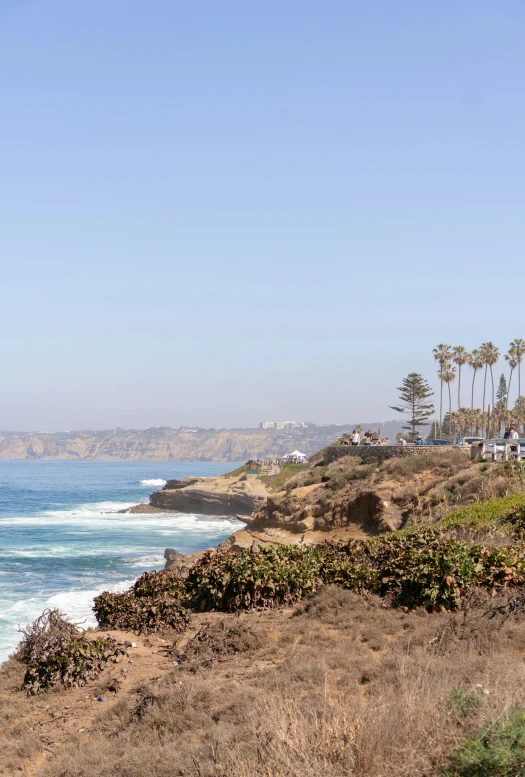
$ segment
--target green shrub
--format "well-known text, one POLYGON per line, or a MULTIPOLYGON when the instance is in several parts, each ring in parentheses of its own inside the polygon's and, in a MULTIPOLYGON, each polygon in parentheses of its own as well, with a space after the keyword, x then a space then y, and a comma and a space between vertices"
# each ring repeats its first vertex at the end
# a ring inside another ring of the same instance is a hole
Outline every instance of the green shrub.
POLYGON ((237 555, 230 552, 209 552, 191 568, 186 582, 189 599, 192 606, 200 610, 214 610, 233 611, 260 607, 269 607, 293 604, 307 594, 316 591, 321 584, 319 552, 317 548, 292 546, 279 546, 245 550, 237 555))
POLYGON ((467 739, 461 748, 451 758, 449 767, 441 771, 442 777, 519 777, 525 773, 525 711, 521 709, 515 709, 507 713, 499 722, 486 726, 479 736, 467 739))
POLYGON ((158 572, 145 572, 128 591, 120 594, 104 592, 95 598, 93 609, 100 627, 136 632, 140 634, 149 634, 166 628, 182 631, 186 628, 189 618, 185 602, 186 591, 185 584, 176 571, 169 570, 158 572))
POLYGON ((353 540, 346 543, 328 543, 313 547, 294 546, 248 550, 238 555, 228 552, 208 553, 192 568, 186 582, 188 598, 191 606, 201 610, 212 609, 228 611, 292 604, 326 583, 335 583, 354 590, 367 591, 391 598, 394 604, 410 607, 425 606, 430 610, 455 609, 469 586, 482 585, 491 588, 523 584, 525 580, 525 546, 522 542, 506 548, 485 547, 481 545, 470 545, 444 536, 436 528, 427 528, 407 535, 389 534, 369 541, 353 540))
POLYGON ((279 491, 288 486, 295 487, 293 484, 289 484, 289 481, 300 473, 306 472, 308 469, 308 465, 304 464, 286 464, 281 471, 276 474, 268 476, 260 476, 260 480, 264 483, 269 490, 275 492, 279 491))
POLYGON ((99 625, 104 628, 132 631, 138 634, 145 635, 168 629, 172 629, 179 632, 184 631, 189 621, 189 617, 186 607, 179 599, 171 599, 160 596, 144 597, 136 597, 131 590, 121 594, 104 592, 95 598, 93 609, 99 625))
MULTIPOLYGON (((168 627, 182 632, 188 623, 188 609, 238 611, 245 609, 291 605, 326 583, 335 583, 354 590, 367 591, 389 597, 394 604, 410 607, 425 606, 430 610, 455 609, 469 586, 476 585, 492 588, 522 585, 525 581, 525 543, 517 542, 508 547, 490 547, 458 541, 447 534, 450 527, 504 525, 516 533, 525 521, 525 496, 493 500, 462 508, 436 524, 388 534, 369 540, 352 540, 346 543, 327 543, 313 547, 299 545, 270 547, 246 550, 240 554, 210 551, 194 565, 185 581, 175 572, 146 573, 124 594, 103 593, 95 599, 94 611, 101 626, 148 633, 168 627)), ((331 468, 334 476, 352 474, 331 468)))
POLYGON ((177 571, 173 570, 156 571, 146 572, 137 579, 131 590, 136 597, 169 597, 179 599, 185 598, 185 583, 177 571))
MULTIPOLYGON (((455 509, 443 518, 432 525, 434 529, 441 532, 459 527, 464 527, 479 530, 489 530, 498 529, 513 533, 525 531, 525 494, 509 496, 480 501, 455 509)), ((402 536, 422 532, 421 526, 413 526, 401 530, 395 534, 402 536)))
POLYGON ((444 539, 431 529, 406 537, 389 535, 376 542, 370 542, 367 549, 371 564, 381 576, 380 592, 383 596, 388 593, 393 594, 397 603, 410 607, 423 605, 430 609, 453 608, 459 603, 460 597, 465 588, 476 580, 476 561, 474 548, 464 543, 459 543, 454 540, 444 539))
POLYGON ((464 720, 474 713, 482 705, 482 694, 480 688, 466 689, 458 687, 453 689, 450 695, 450 704, 460 719, 464 720))

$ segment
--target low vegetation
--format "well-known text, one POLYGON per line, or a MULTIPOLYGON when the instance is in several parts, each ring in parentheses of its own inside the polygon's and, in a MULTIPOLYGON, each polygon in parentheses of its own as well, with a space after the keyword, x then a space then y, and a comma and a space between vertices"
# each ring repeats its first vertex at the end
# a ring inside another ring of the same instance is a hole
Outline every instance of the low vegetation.
POLYGON ((324 585, 333 583, 365 593, 372 593, 388 598, 394 604, 412 608, 422 606, 432 610, 455 609, 471 586, 482 586, 492 590, 502 587, 519 586, 525 581, 525 542, 520 539, 525 523, 525 496, 500 499, 464 508, 432 526, 415 527, 401 532, 385 534, 373 539, 307 546, 300 545, 252 548, 237 554, 225 551, 209 552, 193 566, 185 581, 176 572, 146 573, 124 594, 103 594, 95 599, 95 612, 101 626, 133 630, 145 634, 164 628, 183 630, 188 622, 189 610, 235 612, 252 609, 290 606, 320 589, 324 585), (458 539, 453 532, 459 528, 472 527, 477 531, 498 525, 512 543, 494 545, 458 539))
POLYGON ((245 474, 250 462, 245 463, 234 470, 223 474, 221 477, 225 479, 239 477, 244 474, 245 474))
POLYGON ((195 672, 203 668, 209 668, 221 658, 259 649, 263 643, 262 635, 254 630, 248 623, 239 621, 231 623, 224 619, 215 623, 204 625, 189 642, 182 653, 175 650, 174 654, 185 668, 195 672))
POLYGON ((260 480, 265 484, 268 490, 276 492, 281 490, 290 479, 294 478, 298 473, 302 472, 308 468, 306 464, 294 464, 290 463, 285 465, 280 472, 273 475, 260 476, 260 480))
POLYGON ((239 554, 227 552, 209 552, 191 569, 186 582, 188 599, 192 607, 198 610, 219 610, 231 612, 254 608, 290 605, 316 590, 321 585, 320 568, 320 551, 316 548, 304 548, 296 546, 269 547, 247 550, 239 554))
MULTIPOLYGON (((525 527, 525 494, 520 494, 514 495, 477 502, 451 511, 448 515, 433 524, 433 527, 443 533, 456 534, 458 529, 467 529, 489 535, 499 534, 506 535, 509 541, 523 538, 523 534, 525 527)), ((420 531, 422 527, 415 525, 402 530, 397 533, 401 536, 420 531)))
POLYGON ((346 543, 329 543, 312 547, 293 546, 247 550, 237 555, 229 553, 209 553, 193 567, 187 580, 187 590, 192 606, 201 610, 212 609, 233 612, 245 609, 293 604, 326 584, 335 583, 358 591, 378 594, 390 598, 392 603, 409 607, 424 606, 432 610, 457 608, 469 586, 483 586, 491 589, 519 585, 525 581, 525 543, 519 542, 507 547, 488 547, 478 544, 473 545, 447 537, 437 528, 424 528, 404 535, 390 534, 369 541, 353 540, 346 543))
POLYGON ((111 636, 104 636, 91 640, 74 624, 70 622, 57 610, 47 610, 23 631, 24 635, 17 654, 18 661, 27 665, 22 687, 30 694, 34 695, 45 689, 65 687, 81 687, 98 676, 109 662, 116 663, 120 662, 125 651, 111 636))
POLYGON ((158 572, 148 572, 143 574, 127 592, 118 594, 105 592, 95 598, 94 612, 101 627, 135 632, 144 635, 167 629, 182 631, 186 628, 189 618, 187 610, 183 604, 186 594, 185 584, 177 572, 169 570, 158 572))
POLYGON ((509 777, 523 772, 522 688, 525 681, 525 616, 520 608, 510 611, 511 594, 503 589, 493 598, 479 589, 466 596, 458 613, 411 611, 384 607, 384 600, 373 595, 365 596, 334 586, 326 586, 291 612, 272 610, 237 616, 222 616, 203 627, 173 670, 140 686, 99 717, 87 735, 69 738, 38 770, 38 777, 223 777, 422 777, 509 777), (232 629, 239 629, 240 649, 232 649, 232 629), (254 641, 242 635, 247 625, 254 641))

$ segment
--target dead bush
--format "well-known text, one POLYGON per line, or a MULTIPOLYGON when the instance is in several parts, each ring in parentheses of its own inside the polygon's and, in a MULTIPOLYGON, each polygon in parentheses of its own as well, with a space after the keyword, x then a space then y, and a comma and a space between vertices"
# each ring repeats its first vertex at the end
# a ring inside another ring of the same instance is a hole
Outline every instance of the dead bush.
POLYGON ((176 656, 184 663, 185 667, 195 671, 202 667, 208 669, 219 657, 256 650, 263 645, 263 637, 252 629, 246 622, 238 619, 232 623, 231 619, 223 618, 216 622, 205 626, 190 640, 183 653, 176 656))

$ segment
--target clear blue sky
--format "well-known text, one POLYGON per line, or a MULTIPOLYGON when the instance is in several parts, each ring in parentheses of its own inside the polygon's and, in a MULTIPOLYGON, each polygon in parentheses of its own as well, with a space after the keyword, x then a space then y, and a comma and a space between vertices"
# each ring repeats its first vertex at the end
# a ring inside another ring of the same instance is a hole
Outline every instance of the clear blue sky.
POLYGON ((392 418, 397 386, 408 371, 417 370, 437 384, 431 350, 438 341, 474 347, 489 339, 504 349, 513 338, 525 335, 522 301, 525 234, 525 46, 525 9, 522 0, 493 1, 289 0, 148 0, 0 0, 1 186, 0 190, 1 324, 0 429, 65 429, 165 425, 250 426, 267 417, 337 422, 392 418))

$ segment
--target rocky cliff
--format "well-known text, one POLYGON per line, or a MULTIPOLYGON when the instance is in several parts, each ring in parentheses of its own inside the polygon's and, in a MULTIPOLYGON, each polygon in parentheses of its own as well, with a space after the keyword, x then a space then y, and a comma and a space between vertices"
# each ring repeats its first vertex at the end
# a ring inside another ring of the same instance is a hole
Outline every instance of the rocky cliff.
POLYGON ((144 430, 122 430, 50 433, 0 433, 0 459, 117 460, 185 461, 244 461, 250 458, 276 457, 297 448, 308 454, 318 449, 326 439, 335 439, 336 434, 319 435, 318 427, 297 432, 253 429, 231 430, 192 430, 164 428, 144 430))
POLYGON ((326 450, 312 458, 312 464, 283 483, 278 480, 280 490, 273 491, 270 478, 268 497, 247 520, 248 526, 233 535, 220 547, 238 549, 257 543, 300 543, 314 544, 328 539, 341 540, 364 538, 415 524, 432 522, 446 515, 451 509, 482 499, 523 492, 522 471, 512 465, 488 467, 477 461, 471 461, 462 449, 445 449, 406 458, 395 458, 382 462, 350 456, 331 462, 326 450))
MULTIPOLYGON (((245 461, 251 458, 275 457, 297 449, 309 455, 335 440, 345 431, 349 430, 351 426, 320 426, 310 425, 289 430, 261 429, 196 429, 160 427, 144 430, 123 430, 19 433, 15 432, 0 432, 0 459, 121 460, 179 461, 245 461)), ((382 428, 396 427, 390 423, 382 428)), ((378 424, 367 424, 375 429, 378 424)))
POLYGON ((239 477, 225 478, 187 478, 179 481, 175 480, 168 481, 163 489, 153 493, 150 497, 150 505, 156 508, 171 511, 221 516, 249 516, 266 502, 267 492, 263 484, 257 479, 247 479, 243 475, 239 477))

